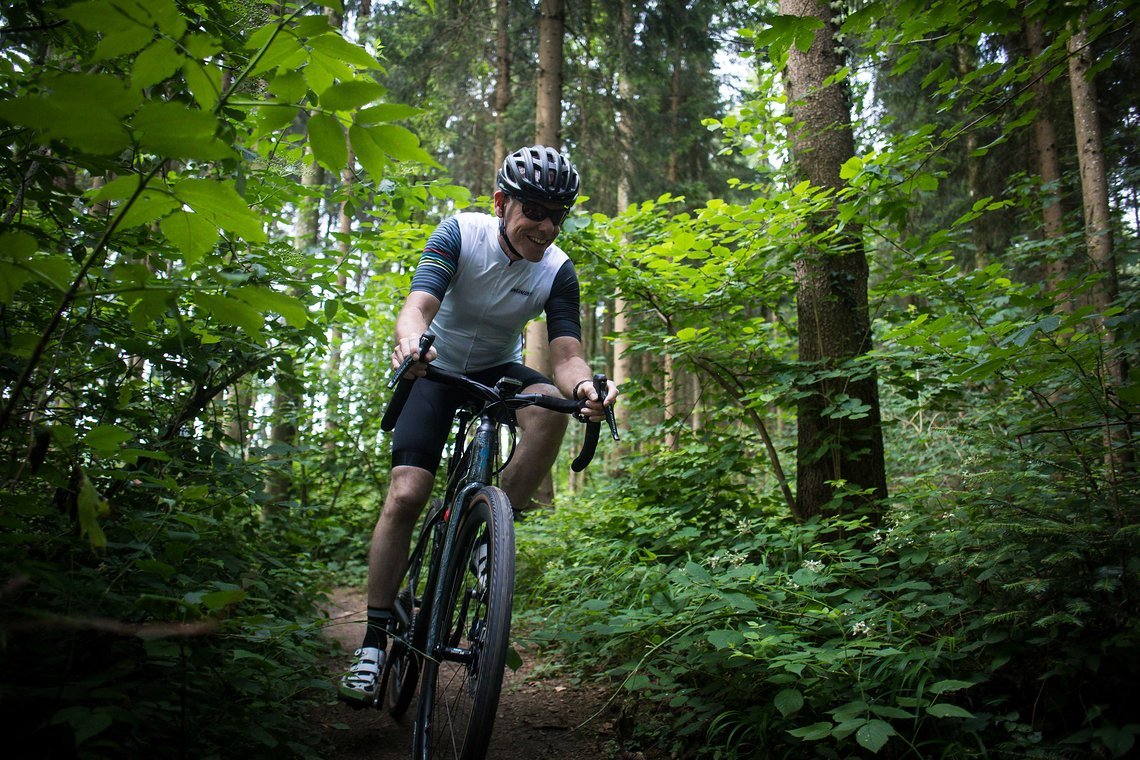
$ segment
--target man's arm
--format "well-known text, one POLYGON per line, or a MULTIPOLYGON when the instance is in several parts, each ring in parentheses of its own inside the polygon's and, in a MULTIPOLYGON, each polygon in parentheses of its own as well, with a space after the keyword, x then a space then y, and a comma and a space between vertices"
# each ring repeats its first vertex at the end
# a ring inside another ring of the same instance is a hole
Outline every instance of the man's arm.
MULTIPOLYGON (((414 290, 408 295, 396 321, 395 332, 395 345, 392 356, 392 365, 394 369, 399 367, 408 355, 418 355, 420 337, 428 328, 440 308, 441 301, 433 295, 424 291, 414 290)), ((430 348, 425 357, 416 357, 424 361, 413 365, 409 373, 418 377, 426 372, 425 364, 435 359, 436 349, 430 348)))
POLYGON ((577 398, 584 401, 582 413, 593 421, 601 421, 605 417, 604 406, 613 406, 619 391, 613 380, 609 380, 607 394, 603 405, 593 384, 593 371, 585 360, 580 340, 574 337, 564 336, 552 339, 549 343, 554 382, 567 398, 577 398))

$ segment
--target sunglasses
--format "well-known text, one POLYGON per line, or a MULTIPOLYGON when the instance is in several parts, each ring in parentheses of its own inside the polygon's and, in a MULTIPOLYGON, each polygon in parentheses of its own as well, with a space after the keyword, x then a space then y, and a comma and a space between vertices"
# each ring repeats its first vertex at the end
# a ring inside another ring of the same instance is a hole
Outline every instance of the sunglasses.
POLYGON ((540 222, 548 218, 551 220, 554 226, 560 226, 569 214, 570 208, 566 207, 549 208, 536 202, 524 199, 516 199, 520 202, 523 215, 532 221, 540 222))

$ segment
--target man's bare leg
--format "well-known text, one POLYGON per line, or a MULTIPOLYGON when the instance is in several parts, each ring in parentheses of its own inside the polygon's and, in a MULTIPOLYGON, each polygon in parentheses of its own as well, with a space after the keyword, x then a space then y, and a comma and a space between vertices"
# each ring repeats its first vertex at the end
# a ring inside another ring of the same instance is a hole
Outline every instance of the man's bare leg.
POLYGON ((354 706, 373 704, 378 697, 379 680, 384 660, 388 628, 399 583, 405 570, 406 559, 418 515, 429 498, 434 479, 432 473, 416 467, 401 466, 393 468, 386 498, 372 535, 369 551, 368 582, 368 606, 364 640, 354 654, 354 661, 341 680, 338 692, 340 698, 354 706))
POLYGON ((368 607, 376 609, 390 609, 393 605, 401 578, 406 569, 406 560, 418 516, 429 499, 434 481, 434 475, 426 470, 410 466, 396 466, 392 471, 390 484, 383 507, 373 532, 369 551, 368 572, 368 607))
MULTIPOLYGON (((558 454, 567 425, 568 415, 536 407, 529 407, 518 411, 517 418, 520 431, 519 440, 513 459, 502 475, 501 484, 514 508, 519 511, 524 511, 533 507, 531 500, 542 481, 549 472, 558 454)), ((541 384, 528 387, 522 392, 561 395, 553 385, 541 384)))

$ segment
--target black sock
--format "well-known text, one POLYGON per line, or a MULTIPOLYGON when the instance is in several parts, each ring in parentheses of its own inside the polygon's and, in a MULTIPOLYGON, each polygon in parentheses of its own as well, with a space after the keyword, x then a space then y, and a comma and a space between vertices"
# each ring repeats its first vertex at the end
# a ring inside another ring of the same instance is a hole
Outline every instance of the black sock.
POLYGON ((362 647, 375 647, 379 649, 385 649, 387 644, 387 635, 390 622, 392 618, 392 611, 388 608, 378 608, 368 607, 366 630, 362 647))

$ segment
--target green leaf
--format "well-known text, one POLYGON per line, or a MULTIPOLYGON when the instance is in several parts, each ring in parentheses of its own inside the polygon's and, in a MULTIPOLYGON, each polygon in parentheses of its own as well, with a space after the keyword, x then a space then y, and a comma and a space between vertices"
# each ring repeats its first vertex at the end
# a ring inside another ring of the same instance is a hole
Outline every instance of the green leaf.
POLYGON ((798 689, 786 688, 778 692, 773 700, 773 704, 782 715, 786 717, 799 711, 804 706, 804 699, 802 694, 798 689))
POLYGON ((196 211, 210 220, 217 226, 252 242, 265 242, 267 238, 261 218, 251 209, 249 204, 236 192, 228 182, 205 179, 189 178, 177 183, 174 189, 176 196, 196 211))
POLYGON ((259 336, 264 323, 264 318, 261 313, 244 302, 222 296, 204 293, 196 293, 193 297, 194 302, 201 308, 208 312, 221 323, 240 327, 248 334, 252 336, 259 336))
POLYGON ((701 565, 692 561, 688 561, 685 566, 684 570, 685 574, 698 583, 707 584, 713 581, 707 570, 701 565))
POLYGON ((154 32, 151 28, 143 26, 133 26, 105 34, 101 39, 92 57, 92 61, 99 61, 108 60, 135 53, 148 45, 154 37, 154 32))
POLYGON ((306 308, 300 300, 293 296, 266 288, 254 286, 242 286, 231 291, 234 296, 263 312, 273 311, 281 315, 290 326, 297 327, 302 327, 308 322, 308 313, 306 308))
POLYGON ((971 712, 955 705, 944 703, 938 703, 927 706, 926 711, 931 715, 938 718, 954 717, 955 718, 970 718, 974 717, 971 712))
POLYGON ((267 87, 268 91, 278 99, 287 103, 296 103, 302 99, 308 91, 307 84, 298 71, 279 71, 273 75, 267 87))
POLYGON ((791 735, 809 741, 816 741, 830 737, 833 726, 831 722, 818 722, 808 726, 787 731, 791 735))
POLYGON ((129 135, 121 123, 123 118, 137 107, 141 97, 116 77, 102 74, 65 74, 45 79, 44 85, 48 92, 43 95, 19 97, 0 102, 0 119, 37 130, 43 143, 57 140, 84 151, 99 155, 118 153, 130 145, 129 135))
POLYGON ((220 122, 213 114, 175 102, 153 101, 141 107, 132 122, 132 126, 139 134, 139 146, 159 156, 172 158, 213 160, 233 156, 233 150, 216 137, 220 122))
POLYGON ((385 122, 397 121, 415 116, 424 112, 423 110, 409 105, 394 103, 384 103, 360 110, 355 114, 355 121, 359 124, 367 126, 385 122))
POLYGON ((332 111, 351 111, 376 100, 383 96, 386 91, 384 87, 375 82, 359 80, 353 80, 334 84, 319 94, 319 103, 322 108, 332 111))
POLYGON ((758 609, 754 601, 744 593, 728 591, 725 591, 720 594, 723 598, 734 610, 746 612, 753 612, 758 609))
POLYGON ((10 304, 19 288, 35 276, 26 267, 37 251, 38 245, 34 237, 23 232, 7 231, 0 234, 0 262, 0 304, 10 304), (23 266, 15 266, 16 262, 23 266))
POLYGON ((236 588, 234 589, 220 590, 205 594, 201 597, 201 601, 210 611, 216 611, 243 601, 247 595, 244 589, 236 588))
POLYGON ((851 179, 858 175, 862 169, 863 165, 862 159, 857 156, 853 156, 843 163, 840 169, 840 178, 847 180, 851 179))
POLYGON ((889 738, 897 733, 889 723, 879 720, 870 720, 858 729, 856 735, 856 742, 864 748, 876 753, 886 744, 889 738))
POLYGON ((279 67, 286 71, 297 67, 291 64, 299 63, 307 58, 307 53, 291 30, 283 29, 269 42, 270 36, 278 27, 278 22, 271 22, 253 34, 247 43, 247 48, 258 50, 260 55, 248 73, 252 77, 279 67), (268 48, 261 52, 260 48, 268 41, 268 48))
POLYGON ((706 636, 706 640, 719 650, 732 649, 741 645, 744 641, 744 636, 738 631, 734 629, 721 629, 710 631, 706 636))
POLYGON ((647 675, 640 673, 635 673, 625 680, 623 684, 623 688, 629 691, 635 691, 649 687, 652 683, 647 675))
POLYGON ((384 176, 389 162, 383 150, 366 128, 353 123, 349 129, 349 139, 357 159, 363 167, 372 177, 375 182, 379 182, 384 176))
POLYGON ((317 162, 333 172, 339 172, 346 166, 348 158, 345 131, 338 119, 330 115, 322 113, 315 113, 309 118, 308 129, 308 136, 313 155, 317 162))
POLYGON ((220 100, 222 84, 222 73, 219 66, 201 62, 196 60, 187 60, 182 67, 183 75, 196 103, 205 111, 213 111, 220 100))
POLYGON ((420 147, 418 138, 410 131, 401 126, 389 124, 383 124, 364 128, 364 129, 373 142, 390 157, 398 161, 407 161, 419 163, 434 167, 441 168, 431 155, 420 147))
POLYGON ((106 536, 99 523, 99 517, 108 515, 110 511, 110 506, 102 497, 89 479, 86 473, 83 472, 77 497, 77 515, 80 525, 80 536, 89 536, 89 541, 92 547, 97 549, 104 548, 107 544, 106 536))
POLYGON ((362 47, 347 40, 338 33, 332 32, 307 39, 307 43, 313 50, 352 66, 364 69, 380 69, 380 63, 362 47))
POLYGON ((151 223, 159 219, 180 206, 179 202, 164 192, 145 190, 129 203, 120 207, 119 212, 121 219, 118 225, 118 230, 125 230, 151 223))
POLYGON ((108 200, 122 200, 131 197, 137 190, 141 179, 138 174, 126 174, 112 180, 104 185, 86 192, 86 196, 93 202, 108 200))
POLYGON ((199 262, 203 256, 214 248, 220 237, 216 226, 201 215, 184 211, 177 211, 163 219, 159 226, 164 236, 176 247, 180 250, 188 266, 199 262))
POLYGON ((106 456, 116 451, 122 443, 134 439, 135 435, 131 432, 115 425, 99 425, 88 431, 83 437, 83 442, 98 453, 106 456))
POLYGON ((928 690, 934 694, 939 695, 968 688, 974 685, 972 682, 950 679, 939 681, 931 685, 928 690))

